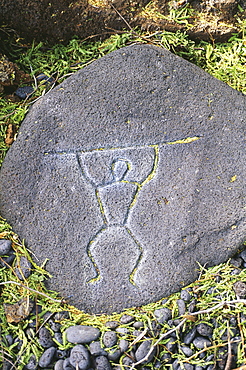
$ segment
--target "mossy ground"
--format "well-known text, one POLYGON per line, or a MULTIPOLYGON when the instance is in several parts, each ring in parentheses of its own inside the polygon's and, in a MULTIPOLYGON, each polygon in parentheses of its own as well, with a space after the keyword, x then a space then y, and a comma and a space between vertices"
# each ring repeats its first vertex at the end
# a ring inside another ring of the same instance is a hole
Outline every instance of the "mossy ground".
MULTIPOLYGON (((24 101, 13 103, 2 96, 0 102, 0 161, 2 162, 9 147, 5 141, 7 127, 11 124, 15 125, 17 131, 30 105, 49 90, 53 88, 53 84, 48 86, 38 82, 35 78, 40 72, 54 77, 57 84, 76 71, 92 62, 96 59, 114 50, 132 43, 149 43, 168 49, 202 68, 215 77, 241 92, 246 93, 246 23, 242 23, 240 32, 232 36, 228 42, 217 44, 192 41, 186 34, 179 31, 175 33, 164 31, 151 34, 140 34, 137 30, 120 34, 116 34, 105 40, 92 43, 81 42, 78 38, 72 39, 67 46, 61 45, 56 45, 50 48, 44 44, 22 45, 20 41, 11 49, 13 60, 20 68, 33 77, 33 85, 35 92, 32 97, 24 101)), ((120 315, 88 315, 71 306, 60 298, 56 292, 47 291, 44 283, 46 275, 45 270, 33 264, 33 273, 23 283, 17 277, 14 268, 0 267, 0 363, 6 357, 10 357, 15 369, 21 369, 33 353, 39 358, 43 351, 36 338, 38 329, 42 323, 45 312, 54 312, 66 310, 70 311, 70 318, 63 321, 63 332, 69 325, 80 324, 97 326, 102 332, 106 330, 104 323, 109 320, 119 320, 120 315), (36 321, 36 327, 32 332, 31 338, 26 335, 24 330, 32 318, 25 318, 17 323, 8 322, 5 313, 4 304, 13 304, 19 302, 24 296, 33 301, 36 307, 41 306, 43 311, 38 316, 33 315, 36 321), (9 347, 3 337, 8 334, 17 335, 23 341, 17 355, 16 350, 17 342, 9 347)), ((240 275, 231 275, 232 267, 228 262, 209 269, 201 268, 201 278, 189 286, 198 294, 197 309, 202 310, 207 310, 219 303, 216 296, 219 292, 226 302, 236 298, 233 289, 233 284, 237 281, 246 281, 246 272, 242 271, 240 275), (215 285, 217 290, 216 294, 206 295, 207 290, 215 285), (218 275, 221 279, 218 285, 216 278, 218 275)), ((220 324, 213 337, 213 347, 206 349, 208 354, 217 352, 218 348, 223 347, 227 350, 227 343, 222 344, 221 337, 222 333, 230 329, 229 320, 232 315, 238 317, 242 340, 239 349, 237 367, 246 361, 245 354, 246 332, 244 323, 240 321, 240 312, 246 314, 245 304, 239 303, 232 305, 228 304, 195 317, 188 317, 182 330, 192 324, 195 319, 197 324, 215 317, 220 324)), ((19 257, 25 255, 31 261, 31 254, 5 221, 0 218, 0 238, 9 238, 16 253, 16 260, 12 266, 18 265, 19 257)), ((127 313, 135 316, 136 320, 143 321, 145 326, 149 326, 154 318, 154 310, 162 306, 160 301, 140 308, 127 309, 127 313)), ((180 297, 178 293, 170 296, 166 304, 172 311, 174 319, 178 316, 176 300, 180 297)), ((198 365, 201 361, 196 354, 189 359, 189 363, 198 365)), ((165 352, 165 338, 159 344, 159 355, 165 352)), ((188 360, 180 352, 177 356, 181 364, 188 360)), ((58 347, 64 349, 71 346, 64 337, 64 343, 58 347)), ((163 332, 168 331, 169 327, 164 325, 163 332)), ((154 364, 148 364, 149 369, 154 369, 154 364)))

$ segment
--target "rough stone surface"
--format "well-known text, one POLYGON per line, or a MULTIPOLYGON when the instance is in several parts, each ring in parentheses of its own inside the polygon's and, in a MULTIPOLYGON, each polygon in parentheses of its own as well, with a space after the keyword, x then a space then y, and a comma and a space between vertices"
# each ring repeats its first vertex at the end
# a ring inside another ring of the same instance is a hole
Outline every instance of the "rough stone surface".
POLYGON ((0 256, 2 256, 8 254, 11 248, 11 244, 12 244, 10 240, 4 239, 0 239, 0 256))
POLYGON ((80 308, 93 313, 119 311, 128 306, 137 306, 156 300, 177 290, 197 277, 197 263, 210 265, 220 263, 235 253, 245 240, 246 228, 245 182, 246 158, 245 141, 246 101, 244 96, 195 66, 163 49, 148 45, 132 45, 101 58, 71 77, 37 102, 31 109, 23 123, 20 134, 8 153, 0 172, 0 212, 28 244, 41 263, 48 257, 47 269, 54 276, 48 282, 50 288, 58 290, 64 297, 71 296, 70 302, 80 308))
POLYGON ((70 358, 70 362, 72 366, 80 368, 78 369, 80 370, 85 370, 89 368, 90 364, 90 358, 88 350, 83 345, 79 344, 79 345, 74 346, 71 351, 70 358))

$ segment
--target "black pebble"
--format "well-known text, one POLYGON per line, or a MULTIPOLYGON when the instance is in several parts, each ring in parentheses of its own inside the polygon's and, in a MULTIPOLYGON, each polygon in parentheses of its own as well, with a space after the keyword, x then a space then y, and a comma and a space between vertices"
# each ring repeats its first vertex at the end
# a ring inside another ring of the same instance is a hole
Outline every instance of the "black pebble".
POLYGON ((26 87, 20 87, 15 91, 15 95, 17 95, 20 99, 24 99, 23 100, 30 96, 34 91, 33 87, 29 86, 24 86, 26 87))
POLYGON ((39 366, 43 368, 44 368, 50 365, 56 352, 56 348, 55 347, 51 347, 47 349, 46 349, 40 358, 39 362, 39 366))
POLYGON ((47 328, 43 327, 42 327, 39 332, 39 342, 42 347, 47 348, 54 346, 54 342, 53 342, 51 334, 47 328))
POLYGON ((112 369, 110 364, 108 360, 105 356, 97 356, 99 357, 95 357, 95 370, 110 370, 112 369))

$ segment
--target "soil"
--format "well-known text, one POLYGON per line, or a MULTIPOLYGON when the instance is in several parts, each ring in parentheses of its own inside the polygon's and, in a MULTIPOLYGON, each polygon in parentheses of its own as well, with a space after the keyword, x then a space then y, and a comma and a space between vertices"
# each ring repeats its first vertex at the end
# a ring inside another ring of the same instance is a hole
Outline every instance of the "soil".
POLYGON ((238 19, 244 20, 246 15, 246 5, 244 0, 140 0, 136 1, 132 0, 80 0, 76 1, 66 0, 41 1, 31 0, 1 0, 0 20, 2 39, 5 33, 15 32, 27 42, 38 41, 47 41, 51 45, 59 42, 66 43, 75 35, 82 39, 107 38, 110 34, 137 27, 144 31, 168 30, 169 31, 186 30, 191 38, 215 41, 226 41, 232 34, 238 30, 238 19), (180 19, 176 15, 189 5, 189 18, 185 20, 180 19))

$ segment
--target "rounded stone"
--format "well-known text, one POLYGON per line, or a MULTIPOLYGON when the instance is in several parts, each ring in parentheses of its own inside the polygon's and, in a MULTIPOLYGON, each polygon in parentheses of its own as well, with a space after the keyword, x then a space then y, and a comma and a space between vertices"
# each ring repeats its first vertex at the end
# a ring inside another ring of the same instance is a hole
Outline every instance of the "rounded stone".
POLYGON ((75 369, 74 366, 72 366, 70 362, 70 358, 66 358, 63 363, 63 370, 73 370, 75 369))
POLYGON ((111 329, 115 329, 119 326, 119 322, 117 321, 110 321, 106 322, 105 326, 111 329))
POLYGON ((85 370, 89 368, 90 366, 90 358, 88 350, 83 346, 83 345, 79 344, 75 346, 74 346, 71 351, 69 361, 70 359, 70 364, 76 368, 78 367, 79 370, 85 370))
POLYGON ((32 354, 28 362, 25 366, 25 369, 28 370, 36 370, 38 366, 38 362, 35 356, 33 355, 32 354))
POLYGON ((201 323, 197 325, 196 329, 198 333, 202 336, 209 337, 211 336, 213 332, 213 328, 207 324, 203 323, 201 323))
POLYGON ((133 316, 125 314, 126 315, 123 315, 120 319, 121 324, 128 324, 134 321, 135 319, 133 316))
POLYGON ((46 349, 40 358, 38 363, 41 368, 44 368, 50 365, 56 352, 56 348, 55 347, 51 347, 47 349, 46 349))
POLYGON ((129 342, 125 339, 120 339, 119 343, 119 347, 122 353, 126 352, 128 350, 129 346, 129 342))
POLYGON ((186 307, 185 302, 183 299, 179 299, 176 301, 178 308, 178 315, 180 316, 184 315, 186 311, 186 307))
POLYGON ((59 360, 55 363, 54 370, 64 370, 63 366, 64 362, 64 361, 65 360, 61 359, 59 360))
POLYGON ((21 238, 25 240, 40 264, 48 258, 46 266, 52 277, 47 282, 48 288, 58 291, 64 297, 71 296, 70 303, 83 310, 93 313, 121 312, 128 307, 139 306, 161 299, 196 279, 198 275, 198 265, 223 263, 243 246, 246 234, 245 183, 246 164, 245 135, 246 108, 245 96, 205 72, 198 67, 162 48, 152 45, 131 45, 108 54, 80 70, 33 104, 21 126, 17 139, 9 149, 0 171, 0 213, 10 223, 21 238))
POLYGON ((194 346, 198 349, 204 349, 206 347, 210 347, 211 345, 211 343, 207 338, 199 336, 200 337, 196 337, 193 341, 194 346))
POLYGON ((160 324, 162 324, 170 319, 171 319, 172 315, 171 310, 168 308, 161 308, 156 310, 155 309, 154 314, 157 320, 160 324))
POLYGON ((90 343, 89 348, 91 355, 96 356, 107 356, 107 352, 102 348, 100 343, 99 341, 95 341, 95 342, 90 343))
POLYGON ((95 370, 110 370, 112 369, 110 364, 108 360, 105 356, 99 356, 95 358, 95 370))
POLYGON ((185 355, 185 356, 189 357, 193 355, 193 351, 188 347, 186 346, 182 346, 180 347, 182 351, 185 355))
POLYGON ((10 251, 12 243, 10 240, 4 239, 0 239, 0 256, 7 255, 10 251))
POLYGON ((67 341, 71 343, 89 343, 98 339, 100 335, 100 330, 96 328, 91 326, 76 325, 70 327, 66 329, 66 333, 67 341))
POLYGON ((154 347, 152 351, 149 355, 148 354, 149 352, 152 345, 152 340, 144 340, 140 345, 136 351, 135 353, 135 357, 137 362, 145 358, 148 355, 148 357, 145 361, 142 362, 142 364, 145 364, 151 362, 155 355, 156 351, 156 347, 154 347))
POLYGON ((32 264, 31 264, 25 256, 22 256, 20 259, 19 266, 20 267, 16 268, 15 272, 19 279, 23 281, 24 279, 29 277, 31 273, 32 264))
POLYGON ((190 301, 191 297, 191 295, 188 290, 182 290, 180 294, 180 298, 185 301, 190 301))
POLYGON ((116 332, 112 331, 107 331, 109 332, 105 332, 103 336, 103 345, 104 343, 105 347, 109 347, 108 348, 115 346, 113 345, 116 345, 118 338, 116 332))
POLYGON ((54 346, 54 343, 51 334, 47 328, 43 327, 42 327, 39 332, 39 342, 42 347, 47 348, 54 346))

